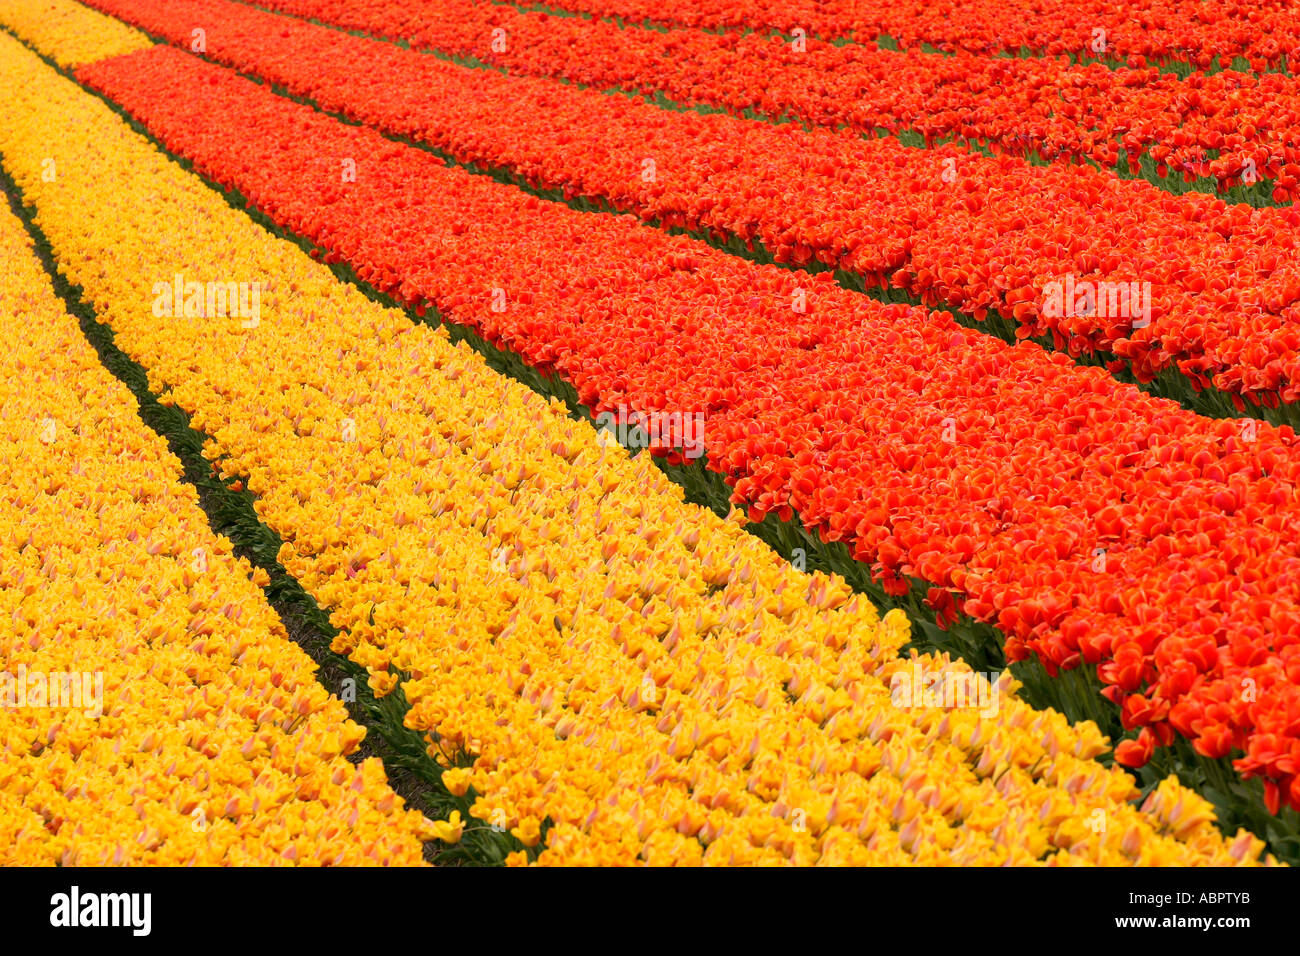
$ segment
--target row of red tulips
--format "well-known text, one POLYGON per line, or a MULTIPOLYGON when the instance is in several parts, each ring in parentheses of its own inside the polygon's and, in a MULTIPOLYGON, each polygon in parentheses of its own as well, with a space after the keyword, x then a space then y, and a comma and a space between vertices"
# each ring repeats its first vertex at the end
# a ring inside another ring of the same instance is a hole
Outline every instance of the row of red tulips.
POLYGON ((931 582, 930 601, 1000 625, 1012 660, 1036 653, 1050 669, 1096 666, 1137 739, 1119 746, 1119 760, 1137 766, 1179 732, 1210 758, 1242 751, 1236 765, 1245 776, 1264 776, 1269 803, 1298 804, 1300 637, 1300 449, 1290 428, 1204 419, 1029 344, 1012 347, 919 309, 881 305, 824 280, 748 262, 616 216, 581 213, 443 164, 432 155, 324 116, 225 70, 170 48, 159 47, 83 67, 78 77, 113 99, 201 173, 241 193, 276 222, 352 264, 362 278, 420 310, 428 306, 567 380, 593 410, 704 411, 708 466, 726 476, 754 519, 772 511, 847 544, 895 594, 908 590, 908 575, 931 582))
POLYGON ((1200 0, 1129 0, 1119 3, 1095 0, 976 0, 957 7, 919 0, 794 0, 776 5, 755 0, 551 0, 545 6, 605 17, 709 28, 778 30, 792 35, 797 29, 826 38, 854 36, 865 43, 883 35, 909 47, 927 44, 949 51, 1062 53, 1076 56, 1190 61, 1205 66, 1241 55, 1252 59, 1252 69, 1263 71, 1300 47, 1300 17, 1286 0, 1206 4, 1200 0))
MULTIPOLYGON (((685 79, 674 63, 638 62, 635 73, 615 59, 595 81, 660 90, 675 98, 702 100, 735 110, 754 109, 778 115, 784 112, 816 125, 844 126, 868 135, 911 130, 930 142, 955 137, 1014 154, 1089 159, 1104 166, 1138 168, 1143 154, 1152 158, 1152 178, 1211 179, 1221 188, 1267 182, 1276 201, 1293 200, 1300 185, 1300 152, 1294 135, 1300 124, 1300 82, 1277 73, 1259 77, 1233 72, 1182 79, 1154 68, 1110 70, 1100 65, 1076 66, 1065 60, 1010 59, 964 54, 950 57, 814 42, 801 54, 790 44, 757 37, 741 41, 703 34, 668 37, 652 30, 627 30, 620 41, 654 50, 689 44, 691 62, 705 70, 709 51, 729 51, 710 70, 685 79)), ((267 25, 251 7, 234 14, 212 4, 89 0, 95 6, 189 46, 195 26, 218 20, 225 26, 254 30, 267 25)), ((585 45, 565 51, 562 62, 536 64, 546 72, 571 75, 586 55, 585 45)), ((491 59, 491 31, 480 25, 478 55, 491 59)), ((513 67, 507 35, 504 56, 513 67)), ((312 8, 294 1, 298 13, 312 8)))
POLYGON ((530 181, 671 225, 761 244, 779 262, 828 264, 857 274, 869 285, 901 288, 930 305, 946 305, 980 317, 991 309, 1017 321, 1024 336, 1054 335, 1060 348, 1118 356, 1144 381, 1175 367, 1199 387, 1206 385, 1273 406, 1297 398, 1300 333, 1292 315, 1300 294, 1300 264, 1295 255, 1298 212, 1231 207, 1206 196, 1171 197, 1142 183, 1125 182, 1092 170, 976 156, 954 147, 922 152, 895 143, 711 115, 665 111, 630 98, 458 66, 410 50, 218 0, 95 0, 95 4, 180 45, 188 45, 195 24, 203 23, 206 55, 371 126, 426 142, 463 160, 501 169, 530 181))
MULTIPOLYGON (((1239 73, 1181 78, 1150 67, 1111 70, 1101 65, 1073 65, 1067 60, 1012 59, 964 53, 949 58, 915 50, 904 53, 814 39, 654 29, 527 12, 468 0, 375 0, 361 5, 328 0, 265 0, 263 6, 407 41, 413 45, 477 59, 518 73, 552 76, 602 87, 618 86, 736 112, 753 111, 771 118, 792 117, 808 124, 849 127, 864 134, 909 129, 931 140, 953 136, 1017 154, 1086 159, 1108 166, 1140 167, 1139 156, 1149 156, 1150 178, 1190 182, 1205 177, 1221 187, 1269 181, 1277 202, 1295 199, 1300 172, 1295 132, 1300 119, 1300 85, 1289 76, 1239 73)), ((109 9, 131 8, 124 0, 110 0, 109 9)))

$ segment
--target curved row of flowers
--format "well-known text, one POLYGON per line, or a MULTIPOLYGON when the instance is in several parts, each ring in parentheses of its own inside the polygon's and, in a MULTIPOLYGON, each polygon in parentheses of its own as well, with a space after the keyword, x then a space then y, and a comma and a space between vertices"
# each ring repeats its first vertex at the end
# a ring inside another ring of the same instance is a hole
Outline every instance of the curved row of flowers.
POLYGON ((466 825, 500 826, 528 846, 545 846, 539 862, 690 862, 1229 863, 1256 859, 1261 844, 1247 833, 1225 842, 1205 801, 1167 780, 1137 810, 1132 778, 1091 760, 1106 748, 1095 727, 1030 709, 1010 696, 1009 674, 986 680, 940 658, 898 658, 910 630, 899 611, 883 617, 836 578, 796 571, 732 523, 689 505, 644 455, 635 459, 519 384, 489 371, 476 353, 369 301, 289 243, 266 234, 14 41, 0 36, 0 78, 13 93, 0 132, 0 154, 25 193, 70 280, 80 284, 128 352, 211 439, 210 453, 224 473, 246 475, 261 518, 285 537, 281 561, 326 608, 341 630, 336 647, 367 667, 376 694, 401 685, 411 703, 407 725, 428 734, 449 791, 465 795, 471 817, 439 824, 443 839, 456 840, 466 825), (972 680, 994 709, 950 708, 897 692, 916 670, 972 680), (216 314, 197 291, 224 275, 266 283, 254 318, 216 314), (158 318, 171 275, 184 276, 186 317, 158 318), (47 155, 63 159, 56 182, 40 176, 47 155))
MULTIPOLYGON (((1265 184, 1275 202, 1288 202, 1300 194, 1300 155, 1295 136, 1300 85, 1288 74, 1255 75, 1236 71, 1180 77, 1152 66, 1111 69, 1099 64, 1075 65, 1068 58, 1024 59, 961 53, 949 56, 798 38, 655 29, 518 11, 512 7, 461 0, 382 1, 360 4, 323 0, 268 0, 260 6, 409 42, 413 46, 474 59, 518 73, 669 97, 675 101, 835 128, 845 127, 866 135, 909 130, 931 142, 954 138, 1016 155, 1079 160, 1140 171, 1155 183, 1171 185, 1208 179, 1221 189, 1242 184, 1265 184)), ((88 0, 96 7, 131 18, 129 0, 88 0)))
POLYGON ((132 395, 103 368, 72 317, 65 314, 18 218, 0 208, 0 309, 6 346, 0 358, 0 448, 5 516, 0 532, 0 750, 0 861, 7 865, 418 864, 430 829, 389 787, 379 760, 349 763, 365 732, 315 680, 315 665, 289 638, 258 586, 259 571, 232 555, 229 541, 213 535, 178 462, 138 416, 132 395))
POLYGON ((795 0, 779 4, 748 0, 551 0, 546 7, 626 20, 710 28, 775 30, 794 35, 797 30, 827 38, 854 36, 865 43, 884 37, 913 48, 925 44, 947 51, 1054 54, 1129 60, 1188 61, 1205 68, 1219 63, 1226 67, 1235 57, 1247 57, 1254 71, 1275 67, 1286 58, 1300 56, 1300 17, 1286 0, 1206 4, 1187 0, 1031 0, 974 0, 955 8, 921 0, 795 0))
POLYGON ((1210 385, 1243 401, 1275 407, 1300 398, 1300 326, 1295 319, 1300 277, 1296 237, 1300 212, 1233 208, 1206 196, 1171 197, 1142 183, 1122 182, 1100 172, 970 155, 955 147, 931 151, 714 115, 664 111, 630 99, 457 66, 418 53, 220 0, 144 3, 93 0, 177 44, 189 45, 194 23, 204 23, 206 55, 390 133, 418 138, 467 162, 481 163, 541 186, 636 213, 662 223, 762 245, 778 262, 845 268, 869 286, 899 287, 932 306, 945 304, 982 318, 991 309, 1018 322, 1021 336, 1052 335, 1061 349, 1109 356, 1114 368, 1129 367, 1144 381, 1165 373, 1186 376, 1178 397, 1194 405, 1197 390, 1210 385), (1082 309, 1084 289, 1094 290, 1091 312, 1082 309))
POLYGON ((909 576, 928 581, 932 606, 965 612, 1003 628, 1011 661, 1036 653, 1051 670, 1096 664, 1128 726, 1143 731, 1118 749, 1121 761, 1138 766, 1178 731, 1212 759, 1244 751, 1235 766, 1247 776, 1264 776, 1270 805, 1300 802, 1294 767, 1300 599, 1292 570, 1300 554, 1300 458, 1294 432, 1255 421, 1206 420, 1029 344, 1013 347, 916 308, 882 305, 817 278, 748 262, 617 216, 579 212, 442 164, 436 157, 293 103, 231 72, 166 46, 86 67, 78 74, 141 120, 161 142, 219 183, 236 189, 277 222, 352 264, 362 278, 421 311, 429 306, 573 384, 581 401, 599 413, 702 414, 708 467, 725 476, 753 519, 794 514, 826 540, 844 541, 893 593, 907 593, 909 576), (234 117, 244 133, 237 142, 227 134, 234 117))

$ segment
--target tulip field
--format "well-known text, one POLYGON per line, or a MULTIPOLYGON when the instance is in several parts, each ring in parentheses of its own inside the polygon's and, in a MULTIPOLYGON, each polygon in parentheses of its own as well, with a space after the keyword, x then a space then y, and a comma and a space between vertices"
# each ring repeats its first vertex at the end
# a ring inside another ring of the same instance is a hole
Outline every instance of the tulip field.
POLYGON ((8 345, 0 357, 0 862, 10 866, 423 865, 1279 866, 1300 863, 1300 217, 1300 10, 1279 0, 1223 5, 1175 0, 976 0, 953 7, 914 0, 546 0, 0 0, 0 314, 8 345))

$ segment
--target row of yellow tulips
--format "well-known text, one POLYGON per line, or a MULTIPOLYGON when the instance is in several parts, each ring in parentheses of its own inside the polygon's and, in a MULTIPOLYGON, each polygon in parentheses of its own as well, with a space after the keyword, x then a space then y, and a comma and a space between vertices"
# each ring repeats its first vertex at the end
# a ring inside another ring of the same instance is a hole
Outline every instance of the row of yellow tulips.
POLYGON ((17 216, 0 206, 0 462, 4 505, 0 531, 0 862, 6 864, 418 863, 430 828, 390 790, 380 761, 348 762, 365 733, 315 679, 315 665, 287 636, 258 586, 265 574, 231 553, 231 542, 212 534, 192 486, 182 484, 180 463, 139 416, 132 394, 108 372, 56 295, 17 216))
POLYGON ((152 41, 142 33, 118 20, 71 0, 0 0, 0 23, 27 42, 40 48, 44 54, 64 68, 71 69, 86 63, 139 50, 152 45, 152 41))
POLYGON ((287 241, 273 238, 12 39, 0 36, 0 81, 12 91, 0 130, 0 151, 65 269, 166 399, 188 411, 224 474, 245 476, 262 520, 286 540, 279 558, 341 628, 335 649, 368 668, 376 695, 401 686, 410 705, 405 724, 426 734, 446 786, 468 810, 437 826, 443 840, 459 840, 466 825, 507 830, 544 863, 1130 863, 1254 862, 1262 844, 1247 833, 1225 841, 1206 802, 1169 781, 1139 809, 1133 779, 1094 761, 1108 746, 1095 727, 1029 708, 1014 698, 1009 674, 986 680, 946 660, 900 658, 910 628, 899 611, 881 617, 838 579, 792 569, 739 527, 693 505, 643 457, 634 458, 434 330, 371 302, 287 241), (212 307, 212 283, 260 289, 253 314, 212 307), (960 679, 988 706, 949 707, 921 692, 960 679), (53 157, 58 178, 40 175, 53 157))

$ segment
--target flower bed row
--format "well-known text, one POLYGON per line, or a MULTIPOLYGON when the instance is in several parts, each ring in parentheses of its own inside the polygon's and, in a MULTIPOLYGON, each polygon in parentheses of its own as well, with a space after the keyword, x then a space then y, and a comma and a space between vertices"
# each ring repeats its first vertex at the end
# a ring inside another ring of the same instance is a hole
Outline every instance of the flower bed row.
POLYGON ((918 309, 881 305, 822 280, 744 261, 615 216, 578 212, 441 164, 435 157, 299 106, 224 69, 160 46, 79 71, 204 174, 239 191, 276 221, 351 263, 361 277, 419 309, 429 307, 572 382, 581 401, 601 413, 624 405, 641 412, 702 411, 708 466, 734 482, 734 497, 756 520, 769 512, 800 519, 828 540, 843 540, 895 594, 908 591, 908 575, 929 581, 931 602, 948 602, 1005 630, 1010 660, 1037 653, 1050 669, 1096 664, 1139 739, 1120 747, 1120 759, 1138 765, 1177 731, 1216 759, 1244 749, 1238 769, 1269 778, 1269 803, 1297 800, 1288 714, 1298 695, 1295 648, 1300 612, 1292 570, 1300 547, 1300 457, 1293 432, 1252 421, 1209 421, 1027 344, 1015 348, 918 309), (220 133, 233 116, 246 134, 236 143, 220 133))
MULTIPOLYGON (((511 7, 460 0, 379 1, 363 5, 333 0, 268 0, 262 6, 352 29, 358 29, 521 73, 670 97, 676 102, 852 130, 866 135, 907 130, 930 141, 953 138, 1018 155, 1081 160, 1140 172, 1154 183, 1180 189, 1185 182, 1208 181, 1220 189, 1254 183, 1253 193, 1283 203, 1295 198, 1300 188, 1300 152, 1296 139, 1300 84, 1287 74, 1260 76, 1239 72, 1181 77, 1150 67, 1111 69, 1099 64, 1077 66, 1064 57, 1049 60, 902 52, 802 38, 659 30, 518 11, 511 7)), ((92 5, 114 12, 132 9, 127 0, 91 0, 92 5)))
POLYGON ((377 760, 349 763, 365 732, 315 680, 312 661, 291 642, 258 586, 259 574, 212 531, 165 443, 138 418, 132 394, 109 374, 57 299, 21 225, 7 207, 0 208, 0 308, 6 347, 0 359, 0 462, 4 472, 5 516, 0 528, 0 660, 0 860, 6 865, 418 864, 429 832, 420 814, 404 810, 377 760))
POLYGON ((0 22, 19 36, 46 51, 46 55, 67 68, 148 47, 153 44, 146 36, 111 17, 69 0, 0 0, 0 22))
POLYGON ((1035 0, 1031 3, 994 0, 962 4, 959 8, 938 6, 925 0, 905 0, 901 3, 854 0, 795 0, 777 5, 751 0, 550 0, 540 6, 639 23, 646 21, 695 27, 779 30, 789 34, 798 29, 827 38, 854 36, 866 43, 883 36, 910 47, 927 44, 943 50, 985 53, 1042 53, 1114 59, 1189 61, 1205 68, 1215 64, 1229 65, 1236 57, 1248 57, 1251 69, 1261 71, 1275 66, 1300 51, 1300 18, 1286 0, 1206 4, 1187 0, 1134 0, 1118 3, 1095 0, 1035 0))
POLYGON ((219 0, 164 3, 93 0, 175 42, 188 45, 194 23, 205 23, 207 56, 280 85, 324 107, 544 187, 636 213, 647 219, 761 246, 778 262, 842 268, 871 286, 902 289, 932 306, 947 305, 981 318, 991 309, 1018 322, 1023 337, 1049 336, 1074 354, 1096 353, 1147 381, 1166 373, 1179 400, 1196 405, 1205 386, 1269 407, 1290 404, 1300 395, 1300 329, 1294 312, 1300 284, 1295 235, 1300 215, 1291 211, 1234 209, 1206 196, 1172 198, 1152 188, 1076 168, 1037 168, 1013 159, 973 156, 953 147, 931 151, 714 115, 668 112, 631 99, 459 67, 414 52, 219 0), (1091 314, 1078 313, 1088 283, 1101 290, 1091 314))
MULTIPOLYGON (((739 527, 694 507, 643 457, 633 459, 521 385, 489 371, 477 354, 395 311, 375 305, 288 243, 269 236, 129 130, 102 105, 0 36, 0 76, 14 93, 0 132, 0 154, 32 203, 62 265, 112 326, 120 343, 212 439, 210 452, 225 473, 245 474, 262 519, 286 538, 281 561, 332 614, 341 631, 336 647, 367 667, 377 694, 401 686, 411 705, 406 724, 428 734, 448 791, 464 795, 472 824, 505 828, 546 862, 1233 862, 1254 860, 1261 845, 1247 833, 1225 843, 1204 801, 1167 780, 1136 810, 1132 778, 1092 761, 1106 746, 1095 727, 1032 710, 1011 697, 1009 675, 977 686, 1002 696, 992 713, 899 701, 894 677, 923 667, 970 673, 941 659, 897 657, 909 635, 906 617, 895 611, 882 618, 839 580, 790 568, 739 527), (211 315, 161 322, 153 313, 155 275, 259 275, 270 283, 253 326, 211 315), (81 158, 57 184, 41 180, 41 158, 52 150, 81 158)), ((458 839, 466 820, 440 823, 442 839, 458 839)))

